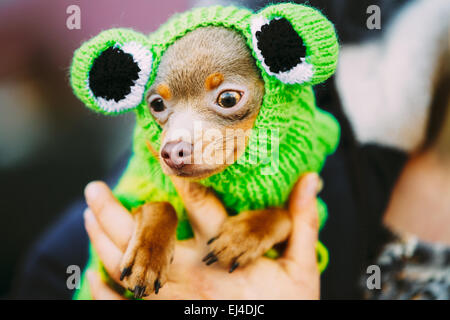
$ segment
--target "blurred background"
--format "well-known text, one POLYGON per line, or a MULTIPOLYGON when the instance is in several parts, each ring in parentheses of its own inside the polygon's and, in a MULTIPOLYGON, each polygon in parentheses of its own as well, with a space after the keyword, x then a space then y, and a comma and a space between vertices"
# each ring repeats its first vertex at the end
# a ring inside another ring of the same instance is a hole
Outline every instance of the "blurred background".
MULTIPOLYGON (((193 5, 202 5, 237 2, 255 9, 265 5, 268 1, 173 0, 169 1, 85 0, 0 0, 0 130, 0 299, 9 292, 15 271, 26 251, 75 199, 81 199, 84 186, 93 179, 104 179, 130 147, 134 118, 132 114, 114 117, 103 117, 92 113, 75 98, 69 86, 68 72, 74 50, 84 41, 106 29, 114 27, 130 27, 144 33, 153 31, 175 12, 181 12, 193 5), (70 30, 66 24, 69 15, 66 8, 76 4, 81 10, 81 28, 70 30)), ((440 0, 397 0, 351 1, 311 0, 306 2, 322 10, 336 25, 343 53, 336 77, 332 80, 341 98, 321 94, 327 87, 317 87, 320 105, 326 109, 327 101, 321 97, 342 101, 342 108, 349 119, 355 135, 340 142, 344 145, 354 138, 361 144, 372 143, 387 146, 408 154, 416 151, 426 143, 426 137, 436 136, 442 125, 430 126, 429 118, 436 118, 435 124, 443 121, 442 110, 434 115, 429 110, 437 70, 448 66, 448 56, 442 57, 439 52, 448 52, 448 37, 449 5, 440 0), (369 29, 366 24, 368 16, 367 7, 376 3, 381 10, 381 28, 369 29), (431 28, 434 22, 443 22, 435 29, 431 28), (439 10, 433 10, 434 2, 439 10)), ((347 120, 337 115, 344 129, 347 120)), ((387 200, 376 207, 381 213, 387 200)))
POLYGON ((134 116, 102 117, 89 112, 73 94, 68 81, 68 71, 73 53, 83 41, 106 29, 114 27, 131 27, 146 34, 155 29, 174 13, 183 11, 189 6, 186 0, 156 1, 134 0, 130 6, 130 1, 110 0, 83 1, 21 0, 0 0, 0 40, 3 44, 0 55, 0 270, 0 296, 7 294, 13 275, 13 271, 19 260, 32 242, 57 216, 72 200, 81 196, 85 185, 91 180, 103 178, 130 145, 132 128, 134 124, 134 116), (71 14, 66 12, 67 8, 75 3, 81 10, 81 29, 67 29, 66 21, 71 14))

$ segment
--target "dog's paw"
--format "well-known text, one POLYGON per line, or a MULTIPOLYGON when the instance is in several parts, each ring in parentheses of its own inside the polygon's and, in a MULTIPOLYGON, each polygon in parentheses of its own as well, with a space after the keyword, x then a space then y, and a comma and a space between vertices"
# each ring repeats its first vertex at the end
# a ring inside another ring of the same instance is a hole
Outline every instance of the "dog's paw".
POLYGON ((134 293, 135 298, 141 298, 147 296, 153 292, 157 294, 159 290, 166 282, 168 270, 172 257, 173 251, 166 248, 160 248, 157 244, 153 245, 139 246, 136 248, 128 248, 127 251, 130 250, 130 253, 125 255, 121 264, 121 281, 124 286, 134 293))
POLYGON ((175 212, 167 212, 174 209, 163 205, 150 204, 147 208, 143 208, 141 212, 135 213, 141 215, 136 218, 137 224, 136 230, 130 241, 120 265, 121 275, 120 279, 124 287, 133 292, 136 298, 141 298, 147 296, 153 292, 157 294, 159 290, 166 282, 169 267, 173 259, 175 244, 175 238, 176 216, 174 222, 168 219, 167 215, 175 215, 175 212))
POLYGON ((216 262, 228 268, 230 273, 234 271, 238 266, 243 266, 260 257, 277 243, 284 240, 289 234, 291 226, 290 221, 284 213, 279 209, 267 209, 269 210, 243 212, 237 216, 228 218, 221 227, 218 236, 214 237, 208 241, 209 249, 209 253, 202 259, 208 266, 216 262))

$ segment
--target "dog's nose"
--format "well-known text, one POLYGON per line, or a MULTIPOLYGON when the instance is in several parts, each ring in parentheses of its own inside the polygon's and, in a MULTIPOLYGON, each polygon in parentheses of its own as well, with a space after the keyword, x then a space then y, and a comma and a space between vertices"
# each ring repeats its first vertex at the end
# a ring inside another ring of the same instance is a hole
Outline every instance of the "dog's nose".
POLYGON ((191 144, 183 141, 179 141, 177 142, 169 142, 165 144, 161 151, 161 156, 164 160, 167 165, 172 168, 179 169, 185 165, 191 163, 191 156, 193 148, 191 144))

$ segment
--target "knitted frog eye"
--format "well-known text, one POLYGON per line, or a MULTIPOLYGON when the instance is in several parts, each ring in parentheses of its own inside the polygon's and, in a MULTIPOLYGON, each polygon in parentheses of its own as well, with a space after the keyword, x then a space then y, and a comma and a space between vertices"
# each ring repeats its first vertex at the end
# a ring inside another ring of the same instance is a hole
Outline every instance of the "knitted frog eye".
POLYGON ((256 56, 264 70, 270 75, 287 84, 317 84, 327 79, 334 71, 337 63, 338 45, 333 25, 318 11, 310 7, 291 4, 281 4, 268 7, 257 14, 250 21, 253 46, 256 56))
POLYGON ((109 114, 119 114, 135 108, 144 101, 144 94, 152 68, 153 55, 146 36, 127 29, 112 29, 103 32, 82 45, 75 53, 71 70, 71 83, 77 96, 90 108, 98 112, 109 114))

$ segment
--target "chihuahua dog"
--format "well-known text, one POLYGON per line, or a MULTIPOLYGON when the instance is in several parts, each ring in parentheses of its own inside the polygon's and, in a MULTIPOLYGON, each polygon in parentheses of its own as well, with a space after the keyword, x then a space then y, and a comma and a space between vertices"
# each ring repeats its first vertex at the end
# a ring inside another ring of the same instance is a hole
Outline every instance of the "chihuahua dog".
MULTIPOLYGON (((339 125, 332 116, 316 107, 312 86, 324 81, 334 73, 337 64, 338 44, 333 25, 319 12, 311 7, 289 3, 268 6, 255 14, 244 8, 221 6, 198 8, 175 16, 149 36, 127 29, 109 29, 84 43, 75 53, 71 70, 71 84, 76 95, 92 110, 110 115, 134 111, 137 119, 134 137, 134 154, 113 193, 132 212, 136 222, 136 228, 121 263, 121 283, 139 298, 159 290, 167 280, 170 264, 173 257, 176 238, 183 239, 191 235, 186 215, 190 203, 183 203, 183 196, 179 189, 180 181, 200 198, 214 191, 229 214, 217 232, 207 243, 203 261, 208 265, 216 263, 232 271, 250 263, 287 238, 291 231, 291 221, 285 206, 291 189, 302 173, 320 171, 327 155, 335 151, 339 138, 339 125)), ((317 206, 320 223, 326 219, 326 206, 318 199, 317 206)))
MULTIPOLYGON (((264 85, 254 60, 242 37, 235 31, 219 27, 204 27, 192 31, 169 47, 162 57, 157 76, 147 95, 147 102, 152 114, 162 128, 161 148, 157 155, 165 174, 195 180, 207 177, 222 171, 242 155, 248 143, 248 130, 252 128, 261 106, 264 93, 264 85), (205 134, 208 130, 216 130, 212 138, 205 134), (203 134, 194 133, 196 126, 202 128, 203 134), (202 156, 195 157, 196 152, 202 156)), ((174 210, 169 203, 156 202, 144 205, 134 213, 137 227, 121 264, 123 283, 139 297, 148 294, 153 290, 157 292, 167 279, 167 272, 174 249, 177 218, 174 210)), ((244 212, 228 218, 221 228, 219 234, 208 242, 210 249, 203 261, 208 265, 217 262, 229 268, 230 272, 261 256, 275 244, 286 239, 291 231, 291 222, 286 210, 275 208, 258 211, 244 212)))

